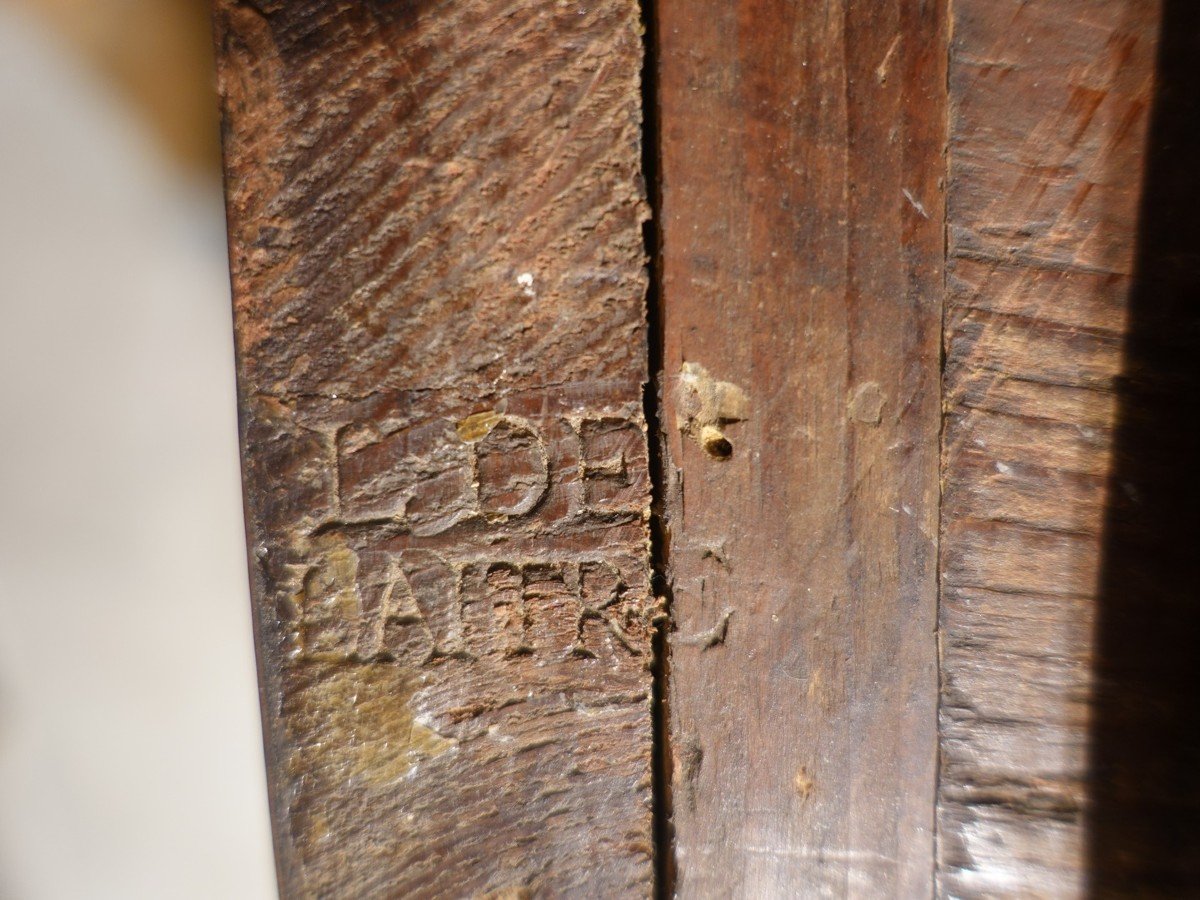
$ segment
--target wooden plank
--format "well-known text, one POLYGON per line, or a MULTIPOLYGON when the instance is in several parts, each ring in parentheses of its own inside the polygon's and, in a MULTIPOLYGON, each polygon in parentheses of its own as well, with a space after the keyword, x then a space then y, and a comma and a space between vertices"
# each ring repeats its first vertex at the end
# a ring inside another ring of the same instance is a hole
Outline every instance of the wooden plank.
POLYGON ((941 184, 945 130, 945 11, 943 3, 661 0, 656 6, 661 123, 662 297, 667 558, 675 629, 670 638, 669 710, 677 886, 680 896, 922 896, 932 891, 937 699, 936 562, 943 223, 941 184))
POLYGON ((943 637, 942 755, 938 814, 940 891, 951 896, 1071 896, 1083 894, 1095 873, 1112 866, 1087 859, 1087 816, 1102 780, 1090 779, 1097 621, 1102 594, 1106 507, 1114 503, 1110 483, 1147 124, 1153 86, 1158 3, 1145 0, 961 0, 955 3, 951 54, 945 402, 940 626, 943 637))
POLYGON ((218 0, 216 8, 252 581, 281 889, 285 896, 399 896, 646 895, 652 884, 650 665, 654 604, 649 590, 647 536, 649 484, 642 399, 646 370, 643 222, 648 214, 639 180, 641 34, 634 0, 602 0, 581 7, 513 0, 426 4, 218 0))

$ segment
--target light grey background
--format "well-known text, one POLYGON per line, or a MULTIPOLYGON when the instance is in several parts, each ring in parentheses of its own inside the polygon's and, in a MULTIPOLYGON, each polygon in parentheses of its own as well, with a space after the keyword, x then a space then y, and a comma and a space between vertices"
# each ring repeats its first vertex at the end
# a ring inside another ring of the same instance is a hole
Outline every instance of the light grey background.
POLYGON ((175 169, 118 96, 35 23, 0 4, 0 898, 253 898, 274 896, 242 532, 227 276, 219 185, 175 169))

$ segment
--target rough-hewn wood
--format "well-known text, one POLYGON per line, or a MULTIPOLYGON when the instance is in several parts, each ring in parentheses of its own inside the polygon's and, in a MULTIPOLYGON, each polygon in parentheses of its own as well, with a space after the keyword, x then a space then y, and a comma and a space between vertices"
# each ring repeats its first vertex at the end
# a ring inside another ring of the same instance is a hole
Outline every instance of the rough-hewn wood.
POLYGON ((1144 144, 1152 97, 1158 5, 1154 0, 956 0, 951 53, 945 404, 941 570, 943 677, 939 837, 940 888, 950 896, 1067 896, 1081 894, 1089 880, 1086 839, 1089 764, 1095 655, 1106 505, 1115 500, 1109 480, 1134 252, 1144 144))
POLYGON ((932 889, 937 680, 935 636, 939 375, 943 242, 942 194, 946 43, 942 3, 660 0, 656 5, 660 80, 666 523, 673 614, 669 698, 677 887, 683 897, 923 896, 932 889))
POLYGON ((488 893, 645 895, 652 881, 649 671, 653 605, 648 586, 646 441, 641 405, 645 377, 643 199, 640 177, 639 23, 634 0, 601 0, 584 6, 509 0, 440 3, 218 0, 217 27, 238 348, 249 543, 281 886, 286 897, 465 896, 488 893))

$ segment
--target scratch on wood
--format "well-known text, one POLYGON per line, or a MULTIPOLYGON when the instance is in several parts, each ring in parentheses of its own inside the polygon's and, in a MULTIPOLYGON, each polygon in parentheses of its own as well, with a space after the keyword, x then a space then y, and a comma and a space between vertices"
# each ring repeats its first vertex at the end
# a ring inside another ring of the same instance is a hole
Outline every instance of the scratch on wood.
POLYGON ((729 621, 735 610, 726 609, 715 626, 696 635, 678 638, 676 642, 681 645, 688 646, 696 646, 705 649, 724 644, 727 636, 729 621))

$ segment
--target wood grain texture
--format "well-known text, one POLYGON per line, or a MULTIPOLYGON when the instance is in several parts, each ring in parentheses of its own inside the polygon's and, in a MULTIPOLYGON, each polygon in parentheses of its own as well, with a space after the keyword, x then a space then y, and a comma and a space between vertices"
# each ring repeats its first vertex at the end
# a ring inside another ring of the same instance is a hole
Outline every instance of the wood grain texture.
POLYGON ((575 5, 506 0, 442 3, 217 0, 216 8, 252 581, 281 889, 287 897, 599 895, 647 895, 652 883, 650 660, 653 604, 648 583, 648 476, 642 396, 646 372, 643 222, 647 215, 639 169, 641 36, 634 0, 575 5))
POLYGON ((922 896, 932 891, 937 702, 936 563, 943 227, 941 183, 945 129, 945 9, 941 3, 662 0, 656 4, 661 131, 661 229, 667 558, 674 624, 670 640, 669 712, 677 886, 681 897, 922 896))
POLYGON ((1109 482, 1136 243, 1146 130, 1153 93, 1158 2, 1144 0, 956 0, 951 50, 945 399, 940 621, 943 650, 939 848, 940 891, 949 896, 1076 896, 1088 889, 1087 816, 1092 799, 1089 773, 1095 693, 1095 631, 1100 593, 1106 507, 1117 501, 1109 482))

